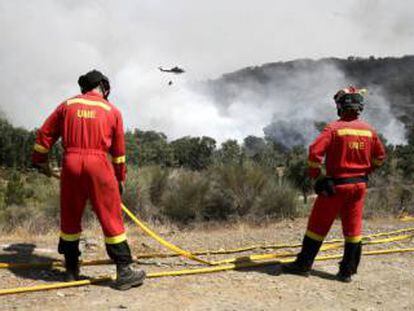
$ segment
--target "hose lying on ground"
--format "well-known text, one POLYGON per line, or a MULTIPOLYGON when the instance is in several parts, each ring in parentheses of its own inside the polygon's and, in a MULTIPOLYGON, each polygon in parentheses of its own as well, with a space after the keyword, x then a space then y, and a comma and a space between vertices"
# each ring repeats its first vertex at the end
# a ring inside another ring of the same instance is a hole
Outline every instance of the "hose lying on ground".
MULTIPOLYGON (((400 241, 413 238, 414 234, 408 235, 403 235, 375 240, 368 240, 373 236, 379 236, 392 235, 396 233, 409 231, 413 228, 408 228, 395 231, 385 232, 377 234, 365 236, 362 241, 363 245, 369 245, 382 244, 400 241)), ((226 263, 231 263, 246 259, 247 258, 251 260, 259 260, 295 256, 295 253, 291 252, 283 252, 285 253, 263 254, 259 254, 230 258, 212 262, 215 265, 220 265, 226 263)), ((25 269, 45 267, 58 267, 63 266, 63 261, 56 259, 54 259, 49 262, 25 263, 0 263, 0 269, 25 269)), ((300 247, 302 244, 280 244, 278 245, 258 245, 250 247, 240 248, 244 251, 248 248, 252 250, 258 248, 266 249, 274 248, 279 249, 300 247)), ((343 248, 343 240, 339 239, 334 240, 326 241, 321 248, 321 251, 325 251, 343 248)), ((179 254, 169 254, 155 253, 153 254, 143 254, 135 256, 135 260, 157 258, 165 258, 177 256, 179 254)), ((85 260, 81 261, 81 266, 89 266, 111 264, 113 261, 106 259, 99 259, 95 260, 85 260)), ((212 254, 216 253, 223 254, 227 254, 226 250, 220 250, 218 251, 212 251, 194 252, 191 254, 212 254)), ((235 250, 235 249, 229 250, 232 254, 235 250)))
MULTIPOLYGON (((194 269, 187 269, 170 271, 149 273, 146 277, 150 278, 154 278, 201 274, 220 272, 223 271, 243 269, 284 263, 288 263, 294 261, 293 257, 288 259, 283 259, 270 261, 254 262, 247 261, 245 262, 228 264, 194 269)), ((0 295, 5 295, 31 292, 65 288, 72 287, 76 287, 106 282, 112 280, 113 278, 109 276, 103 276, 101 277, 95 278, 71 282, 63 282, 51 284, 44 284, 35 286, 6 289, 0 290, 0 295)), ((363 252, 363 256, 369 256, 385 254, 403 253, 414 252, 414 248, 403 248, 399 249, 393 249, 379 250, 363 252)), ((342 254, 335 254, 337 255, 320 256, 316 258, 316 261, 322 261, 342 258, 342 254)))

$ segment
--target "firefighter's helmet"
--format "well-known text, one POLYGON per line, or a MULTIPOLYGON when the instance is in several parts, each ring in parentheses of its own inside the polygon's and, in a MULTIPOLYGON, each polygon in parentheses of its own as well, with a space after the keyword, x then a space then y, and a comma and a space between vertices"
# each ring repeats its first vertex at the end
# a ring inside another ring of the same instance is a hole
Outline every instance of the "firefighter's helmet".
POLYGON ((333 97, 335 102, 337 106, 338 112, 339 114, 345 110, 354 110, 359 113, 363 111, 364 105, 364 94, 366 93, 366 89, 359 89, 353 86, 349 86, 338 91, 333 97))
POLYGON ((95 88, 99 86, 101 86, 103 92, 103 94, 106 99, 109 95, 110 91, 110 86, 109 79, 99 71, 95 70, 92 70, 83 75, 79 77, 78 82, 79 85, 83 94, 94 89, 95 88))

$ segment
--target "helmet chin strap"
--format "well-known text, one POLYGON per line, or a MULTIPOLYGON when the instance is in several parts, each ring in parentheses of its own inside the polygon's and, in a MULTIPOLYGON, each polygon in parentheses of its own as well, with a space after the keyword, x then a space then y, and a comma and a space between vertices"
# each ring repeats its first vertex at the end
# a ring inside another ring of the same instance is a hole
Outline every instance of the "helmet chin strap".
POLYGON ((348 109, 338 108, 337 111, 338 116, 342 118, 342 117, 347 116, 347 115, 351 117, 352 116, 359 117, 362 111, 362 109, 348 109))
POLYGON ((354 115, 354 116, 358 117, 361 113, 363 110, 363 105, 346 105, 339 103, 336 104, 337 108, 337 113, 339 117, 343 117, 346 113, 347 114, 350 116, 354 115))

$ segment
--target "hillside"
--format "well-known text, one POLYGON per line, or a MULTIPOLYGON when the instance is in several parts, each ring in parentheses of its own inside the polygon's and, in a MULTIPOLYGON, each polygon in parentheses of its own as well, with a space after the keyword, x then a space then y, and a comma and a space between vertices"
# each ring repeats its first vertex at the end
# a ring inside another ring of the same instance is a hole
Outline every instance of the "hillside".
POLYGON ((413 123, 411 116, 414 111, 414 78, 412 74, 414 70, 414 56, 406 56, 399 58, 377 58, 371 57, 367 59, 351 57, 347 59, 329 58, 318 60, 303 59, 286 62, 269 63, 259 66, 245 68, 234 72, 225 74, 216 79, 207 81, 201 88, 203 92, 212 98, 221 109, 224 114, 236 103, 242 102, 247 106, 254 106, 273 115, 273 127, 268 127, 267 133, 279 140, 286 140, 286 135, 282 136, 274 132, 286 133, 285 128, 293 127, 298 121, 306 126, 295 134, 303 137, 287 144, 308 143, 307 136, 315 135, 311 125, 315 121, 327 121, 333 118, 332 97, 336 90, 350 84, 368 88, 368 93, 365 117, 375 125, 392 143, 401 143, 408 134, 400 133, 411 127, 413 123))

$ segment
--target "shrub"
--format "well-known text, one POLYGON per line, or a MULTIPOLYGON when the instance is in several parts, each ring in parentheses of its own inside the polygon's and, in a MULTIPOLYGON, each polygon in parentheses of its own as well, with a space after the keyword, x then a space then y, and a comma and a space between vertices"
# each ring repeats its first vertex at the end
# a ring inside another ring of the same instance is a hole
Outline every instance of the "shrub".
POLYGON ((191 220, 200 220, 206 200, 206 196, 209 189, 209 180, 203 177, 200 173, 181 170, 175 170, 169 179, 165 190, 162 195, 160 204, 162 209, 162 213, 169 218, 176 221, 187 223, 191 220))
POLYGON ((414 185, 403 185, 399 183, 397 184, 390 184, 384 187, 380 187, 374 188, 369 189, 366 199, 365 206, 365 216, 370 217, 382 215, 387 214, 398 215, 406 213, 414 213, 414 199, 413 201, 414 185))
POLYGON ((218 186, 223 190, 223 194, 232 200, 233 207, 238 216, 243 216, 248 214, 255 201, 263 190, 269 177, 262 168, 253 164, 245 164, 244 166, 240 165, 216 166, 211 173, 211 177, 218 186))
POLYGON ((236 211, 234 197, 229 189, 223 188, 221 184, 214 179, 210 179, 209 189, 206 195, 205 204, 201 212, 201 219, 208 221, 213 220, 228 220, 232 216, 236 215, 236 211))
POLYGON ((300 213, 299 207, 301 203, 298 199, 298 191, 293 188, 290 184, 284 184, 280 185, 273 181, 268 182, 265 188, 252 209, 252 215, 261 218, 265 217, 272 218, 286 218, 297 217, 300 213))

